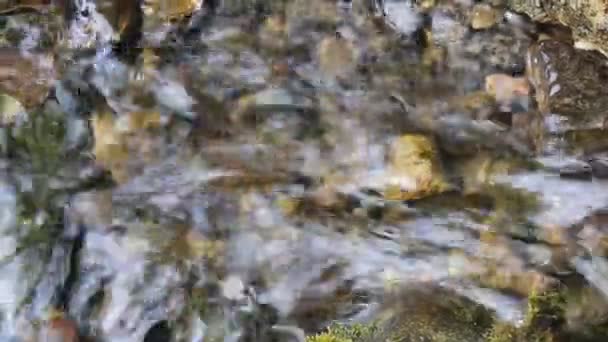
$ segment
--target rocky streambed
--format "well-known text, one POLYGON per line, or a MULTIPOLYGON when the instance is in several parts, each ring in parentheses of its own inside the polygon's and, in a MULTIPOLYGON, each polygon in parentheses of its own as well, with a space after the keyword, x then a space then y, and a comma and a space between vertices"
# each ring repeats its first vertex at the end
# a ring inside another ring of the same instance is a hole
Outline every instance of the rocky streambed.
POLYGON ((581 1, 576 13, 564 2, 482 1, 186 0, 166 1, 17 0, 0 2, 0 341, 306 341, 310 342, 409 341, 603 341, 608 335, 608 201, 607 68, 603 35, 603 1, 581 1))

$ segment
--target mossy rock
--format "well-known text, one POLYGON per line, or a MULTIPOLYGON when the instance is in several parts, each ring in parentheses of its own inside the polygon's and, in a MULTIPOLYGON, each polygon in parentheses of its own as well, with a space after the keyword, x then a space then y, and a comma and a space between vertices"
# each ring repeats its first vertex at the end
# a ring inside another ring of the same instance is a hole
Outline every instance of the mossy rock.
POLYGON ((320 333, 316 335, 307 337, 306 342, 354 342, 372 338, 377 331, 378 327, 373 324, 366 325, 362 324, 348 325, 334 324, 327 329, 327 331, 320 333))
POLYGON ((602 326, 585 330, 584 334, 567 331, 565 315, 565 305, 567 298, 567 290, 558 286, 542 292, 533 292, 528 299, 528 306, 525 319, 522 325, 517 327, 502 321, 497 321, 492 313, 482 306, 451 291, 431 286, 427 288, 418 288, 401 292, 394 298, 388 298, 389 306, 380 312, 378 316, 372 323, 352 326, 333 324, 324 332, 307 338, 307 342, 400 342, 421 341, 436 342, 469 341, 492 342, 546 342, 569 341, 590 341, 608 330, 602 326))
POLYGON ((566 322, 564 309, 566 301, 566 292, 562 289, 557 288, 538 293, 534 292, 528 297, 528 305, 525 322, 522 326, 518 328, 498 321, 486 337, 486 342, 543 342, 564 341, 564 333, 566 322))
POLYGON ((392 294, 386 301, 385 308, 381 311, 375 321, 367 325, 356 325, 351 327, 339 326, 331 326, 326 332, 309 338, 307 342, 376 342, 380 341, 395 342, 423 341, 434 342, 444 342, 457 341, 461 342, 476 341, 482 342, 492 325, 493 320, 491 312, 479 305, 448 290, 431 286, 430 288, 421 288, 409 289, 398 294, 393 299, 392 294))

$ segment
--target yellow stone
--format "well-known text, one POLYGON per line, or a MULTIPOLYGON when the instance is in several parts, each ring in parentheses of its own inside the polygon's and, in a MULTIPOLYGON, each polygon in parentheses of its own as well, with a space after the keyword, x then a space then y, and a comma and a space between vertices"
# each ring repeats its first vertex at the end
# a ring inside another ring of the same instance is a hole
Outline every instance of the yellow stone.
POLYGON ((276 204, 280 209, 283 213, 285 215, 290 216, 288 215, 293 215, 297 210, 299 206, 299 201, 296 199, 285 196, 281 196, 276 200, 276 204))
POLYGON ((420 198, 447 190, 448 186, 443 176, 440 163, 437 154, 437 148, 433 139, 421 134, 408 134, 401 137, 395 141, 392 147, 390 157, 389 175, 398 179, 408 179, 413 180, 415 186, 411 187, 404 186, 402 182, 389 180, 384 191, 384 198, 391 200, 407 200, 420 198))
POLYGON ((138 111, 129 113, 129 131, 135 131, 142 130, 153 128, 157 128, 161 126, 161 117, 160 112, 155 110, 156 111, 138 111))
POLYGON ((499 18, 499 14, 498 10, 486 4, 478 4, 474 6, 473 11, 471 17, 471 27, 477 30, 490 28, 498 22, 499 18))
POLYGON ((129 152, 126 145, 125 137, 118 132, 115 128, 115 120, 112 113, 108 111, 104 111, 95 114, 92 119, 92 125, 95 142, 93 152, 98 163, 111 171, 114 178, 119 182, 125 181, 127 177, 126 164, 129 158, 129 152))
POLYGON ((436 5, 436 0, 417 0, 418 4, 421 9, 427 11, 425 10, 429 10, 435 7, 436 5))
POLYGON ((206 238, 199 232, 194 230, 190 230, 185 237, 188 248, 191 256, 195 258, 199 258, 214 259, 220 257, 221 254, 225 247, 223 241, 217 240, 211 240, 206 238))
POLYGON ((191 15, 195 11, 201 7, 201 0, 144 0, 144 13, 149 13, 161 18, 169 20, 191 15))

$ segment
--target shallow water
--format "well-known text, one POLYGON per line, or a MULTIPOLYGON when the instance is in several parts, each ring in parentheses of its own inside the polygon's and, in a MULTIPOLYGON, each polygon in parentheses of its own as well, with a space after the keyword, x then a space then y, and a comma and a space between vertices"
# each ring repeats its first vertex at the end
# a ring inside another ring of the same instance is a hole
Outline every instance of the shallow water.
MULTIPOLYGON (((552 119, 559 113, 537 114, 534 90, 501 84, 502 94, 491 94, 485 76, 497 73, 525 76, 527 48, 539 38, 536 24, 497 5, 496 22, 476 24, 488 28, 472 29, 469 15, 479 9, 466 1, 425 6, 397 0, 385 2, 386 17, 379 16, 363 2, 297 1, 260 1, 256 9, 238 1, 223 1, 214 11, 200 1, 182 1, 157 12, 153 8, 143 11, 144 31, 130 55, 112 47, 112 37, 135 37, 139 33, 115 26, 131 14, 121 19, 88 1, 74 2, 79 11, 59 30, 51 20, 31 30, 32 19, 55 14, 15 14, 2 19, 2 44, 18 56, 52 57, 55 78, 41 82, 0 72, 0 90, 8 96, 1 101, 4 111, 0 193, 1 264, 0 335, 18 341, 42 340, 54 333, 67 341, 70 333, 98 341, 181 341, 299 341, 335 322, 368 322, 387 316, 407 328, 414 339, 425 337, 408 323, 427 318, 425 310, 399 310, 429 301, 443 309, 444 291, 456 302, 478 303, 487 317, 514 326, 526 326, 529 297, 563 283, 573 292, 583 289, 597 295, 593 308, 570 299, 568 325, 583 322, 589 311, 605 318, 608 287, 606 231, 602 210, 608 203, 607 184, 595 169, 566 174, 565 168, 588 158, 562 132, 589 129, 552 119), (33 82, 43 90, 28 94, 24 85, 33 82), (30 32, 22 37, 10 30, 30 32), (171 11, 173 22, 162 15, 171 11)), ((463 327, 459 340, 480 340, 463 327)), ((440 330, 453 328, 434 313, 440 330)), ((560 82, 578 82, 567 71, 560 82)))

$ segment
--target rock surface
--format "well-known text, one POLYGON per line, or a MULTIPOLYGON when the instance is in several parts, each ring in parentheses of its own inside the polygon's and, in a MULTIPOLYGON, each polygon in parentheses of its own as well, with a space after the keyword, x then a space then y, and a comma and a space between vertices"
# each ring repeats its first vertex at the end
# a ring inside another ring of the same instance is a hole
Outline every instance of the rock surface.
POLYGON ((578 45, 582 47, 600 50, 607 55, 608 51, 608 5, 608 1, 604 0, 550 1, 543 1, 541 6, 541 1, 517 0, 509 0, 508 2, 512 9, 516 11, 528 14, 532 19, 543 22, 556 23, 562 24, 571 28, 578 45))

